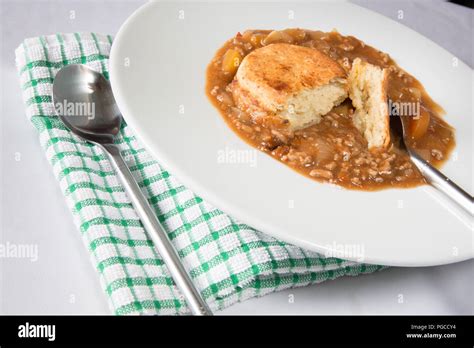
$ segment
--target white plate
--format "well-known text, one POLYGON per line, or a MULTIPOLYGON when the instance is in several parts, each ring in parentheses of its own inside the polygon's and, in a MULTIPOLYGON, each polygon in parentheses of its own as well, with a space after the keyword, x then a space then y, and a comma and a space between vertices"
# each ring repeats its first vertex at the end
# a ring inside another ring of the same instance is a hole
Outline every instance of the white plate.
POLYGON ((434 99, 447 110, 447 119, 457 130, 457 146, 454 156, 442 169, 446 174, 472 193, 472 70, 460 61, 456 65, 451 54, 415 32, 389 19, 354 5, 342 2, 254 3, 178 2, 151 2, 134 13, 121 28, 114 42, 110 63, 111 83, 116 100, 127 122, 154 156, 186 185, 207 200, 227 213, 252 226, 279 239, 325 254, 370 263, 406 266, 438 265, 473 258, 472 217, 463 216, 430 186, 411 189, 391 189, 378 192, 358 192, 318 183, 300 175, 277 161, 247 145, 230 130, 205 95, 205 70, 216 50, 238 31, 250 28, 277 28, 298 27, 328 31, 336 27, 342 34, 353 35, 390 54, 400 65, 419 79, 434 99), (250 155, 245 163, 230 163, 235 154, 250 155))

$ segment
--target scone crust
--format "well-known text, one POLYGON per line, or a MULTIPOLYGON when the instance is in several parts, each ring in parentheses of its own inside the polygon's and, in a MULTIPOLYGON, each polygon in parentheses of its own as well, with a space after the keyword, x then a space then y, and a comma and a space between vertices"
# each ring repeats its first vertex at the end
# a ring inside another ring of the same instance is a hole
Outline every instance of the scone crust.
POLYGON ((316 49, 281 43, 269 45, 255 50, 244 58, 235 76, 236 91, 244 93, 247 97, 239 99, 244 103, 251 103, 270 112, 276 112, 285 107, 286 102, 289 97, 298 93, 305 89, 310 89, 325 85, 338 78, 345 78, 346 74, 343 68, 335 61, 316 49))

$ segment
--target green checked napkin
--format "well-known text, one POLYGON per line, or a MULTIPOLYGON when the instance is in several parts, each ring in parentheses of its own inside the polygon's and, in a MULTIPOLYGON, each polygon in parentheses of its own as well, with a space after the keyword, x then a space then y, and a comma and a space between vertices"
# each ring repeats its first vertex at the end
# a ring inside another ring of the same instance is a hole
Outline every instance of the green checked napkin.
MULTIPOLYGON (((107 76, 108 58, 112 41, 112 37, 91 33, 53 35, 27 39, 16 49, 16 58, 27 115, 39 133, 40 141, 89 252, 113 311, 117 314, 184 314, 189 312, 167 269, 148 238, 131 204, 106 158, 99 148, 85 143, 69 131, 55 115, 51 97, 53 79, 58 70, 68 64, 85 64, 107 76)), ((124 125, 119 136, 118 144, 132 172, 169 235, 190 275, 204 298, 213 310, 221 309, 239 301, 284 289, 316 283, 342 276, 374 272, 382 266, 361 264, 323 256, 277 240, 255 230, 208 204, 185 187, 149 155, 128 127, 124 125)))

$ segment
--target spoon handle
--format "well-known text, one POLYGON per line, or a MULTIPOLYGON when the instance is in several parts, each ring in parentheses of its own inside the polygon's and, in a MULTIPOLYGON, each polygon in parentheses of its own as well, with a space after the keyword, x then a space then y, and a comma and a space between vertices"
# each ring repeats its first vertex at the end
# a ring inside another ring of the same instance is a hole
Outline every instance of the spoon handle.
POLYGON ((193 315, 212 315, 212 312, 192 282, 188 274, 184 268, 176 251, 148 202, 121 155, 119 149, 113 144, 98 144, 106 153, 126 191, 148 235, 152 240, 160 255, 163 259, 169 271, 177 286, 182 293, 193 315))
POLYGON ((428 182, 437 189, 442 192, 461 207, 465 211, 472 216, 473 214, 473 197, 456 184, 420 156, 413 151, 410 151, 410 156, 412 160, 428 182))

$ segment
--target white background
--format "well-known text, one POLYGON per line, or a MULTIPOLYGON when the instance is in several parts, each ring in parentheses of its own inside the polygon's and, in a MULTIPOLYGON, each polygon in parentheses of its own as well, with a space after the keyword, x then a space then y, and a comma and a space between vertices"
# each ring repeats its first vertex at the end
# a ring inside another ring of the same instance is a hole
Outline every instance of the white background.
MULTIPOLYGON (((39 144, 36 132, 25 116, 14 60, 14 50, 24 38, 59 32, 92 31, 114 35, 127 17, 145 1, 101 1, 24 1, 0 0, 1 58, 0 167, 0 243, 38 244, 39 259, 34 263, 27 259, 0 258, 0 314, 111 314, 106 299, 79 232, 75 227, 56 180, 39 144), (75 20, 70 20, 70 11, 75 11, 75 20)), ((312 286, 273 294, 235 305, 219 313, 227 314, 473 314, 474 260, 456 264, 427 268, 393 268, 370 275, 341 278, 312 286), (295 299, 293 303, 288 302, 290 297, 295 299)), ((473 67, 472 29, 473 10, 440 1, 359 1, 354 2, 395 19, 400 9, 404 11, 403 23, 431 39, 473 67)))

